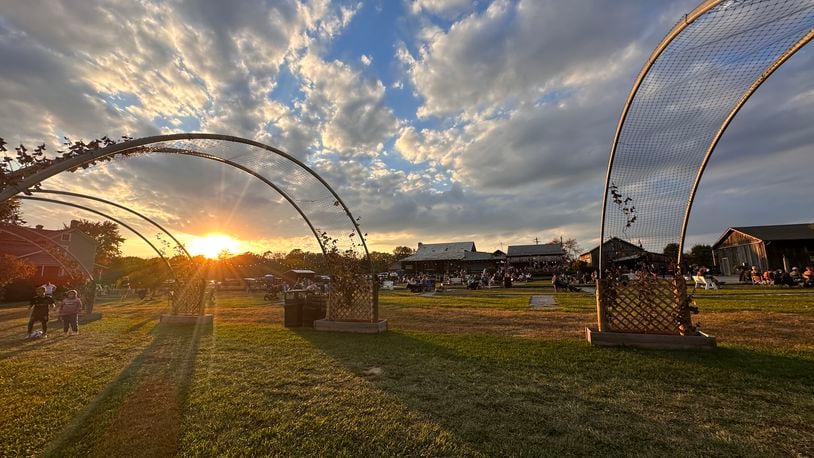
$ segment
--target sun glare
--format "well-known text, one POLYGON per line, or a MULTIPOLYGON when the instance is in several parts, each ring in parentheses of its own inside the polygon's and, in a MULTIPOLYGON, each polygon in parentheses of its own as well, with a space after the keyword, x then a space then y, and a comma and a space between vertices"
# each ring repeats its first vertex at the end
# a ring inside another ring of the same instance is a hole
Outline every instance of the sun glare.
POLYGON ((227 235, 216 233, 210 233, 203 237, 196 237, 190 240, 187 247, 188 251, 194 256, 199 255, 212 259, 216 259, 222 252, 227 251, 233 254, 237 254, 241 246, 241 242, 227 235))

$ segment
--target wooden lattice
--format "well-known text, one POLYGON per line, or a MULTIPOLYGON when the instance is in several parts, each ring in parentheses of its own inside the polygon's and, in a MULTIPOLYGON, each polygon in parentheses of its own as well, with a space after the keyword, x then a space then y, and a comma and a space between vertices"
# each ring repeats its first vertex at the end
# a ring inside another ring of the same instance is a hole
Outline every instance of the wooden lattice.
POLYGON ((603 279, 598 282, 597 296, 599 313, 599 326, 601 331, 651 334, 683 335, 693 331, 690 315, 686 284, 682 277, 662 279, 644 277, 624 283, 614 279, 603 279))
POLYGON ((359 276, 356 283, 356 287, 351 289, 345 288, 332 288, 329 293, 326 317, 328 320, 335 321, 378 322, 378 288, 374 280, 366 276, 359 276))
POLYGON ((206 282, 198 278, 193 278, 188 281, 172 292, 171 300, 172 306, 172 314, 177 315, 201 315, 204 313, 206 294, 206 282))

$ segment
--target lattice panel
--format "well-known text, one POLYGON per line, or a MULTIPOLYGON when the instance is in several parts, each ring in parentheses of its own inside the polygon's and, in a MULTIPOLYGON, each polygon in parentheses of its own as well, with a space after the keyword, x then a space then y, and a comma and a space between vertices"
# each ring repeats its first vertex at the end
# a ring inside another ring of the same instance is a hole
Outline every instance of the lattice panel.
POLYGON ((671 279, 641 279, 622 284, 613 279, 604 279, 599 282, 599 292, 600 326, 603 331, 651 334, 681 335, 684 329, 691 329, 691 318, 686 310, 687 300, 686 286, 682 277, 671 279))
POLYGON ((374 322, 378 321, 378 289, 370 278, 361 279, 357 288, 343 292, 332 289, 329 294, 326 318, 333 321, 343 321, 374 322))
POLYGON ((206 283, 198 279, 194 279, 189 281, 175 292, 172 301, 172 313, 183 315, 202 315, 204 311, 204 307, 206 287, 206 283))

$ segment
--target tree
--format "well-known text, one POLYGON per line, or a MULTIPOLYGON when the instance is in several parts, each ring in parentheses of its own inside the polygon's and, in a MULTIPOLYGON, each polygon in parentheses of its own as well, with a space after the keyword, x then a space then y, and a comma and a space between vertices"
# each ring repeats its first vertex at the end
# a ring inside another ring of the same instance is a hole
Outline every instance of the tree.
POLYGON ((688 264, 693 264, 698 265, 709 266, 713 266, 713 261, 712 247, 709 245, 700 245, 700 244, 692 247, 689 253, 684 254, 688 264))
POLYGON ((374 251, 370 253, 370 257, 373 268, 375 272, 387 272, 389 268, 396 260, 396 255, 388 253, 374 251))
POLYGON ((415 250, 409 247, 405 246, 398 246, 392 251, 395 256, 394 262, 403 259, 412 255, 415 253, 415 250))
POLYGON ((3 288, 13 282, 31 277, 35 274, 35 267, 29 262, 7 254, 0 254, 0 299, 3 295, 3 288))
POLYGON ((21 205, 18 199, 12 198, 0 203, 0 223, 4 223, 18 225, 25 224, 25 222, 22 218, 21 205))
POLYGON ((554 244, 562 244, 563 250, 565 251, 567 260, 570 263, 577 259, 579 255, 582 250, 579 244, 576 239, 572 238, 563 240, 557 239, 553 239, 551 243, 554 244))
POLYGON ((665 247, 663 251, 663 254, 667 256, 671 259, 673 260, 677 260, 678 256, 679 249, 679 245, 676 243, 670 243, 665 246, 665 247))
POLYGON ((120 235, 118 225, 110 221, 98 222, 94 222, 82 219, 78 221, 75 227, 92 238, 97 242, 97 248, 96 263, 104 265, 108 265, 116 258, 121 257, 120 246, 125 239, 120 235))

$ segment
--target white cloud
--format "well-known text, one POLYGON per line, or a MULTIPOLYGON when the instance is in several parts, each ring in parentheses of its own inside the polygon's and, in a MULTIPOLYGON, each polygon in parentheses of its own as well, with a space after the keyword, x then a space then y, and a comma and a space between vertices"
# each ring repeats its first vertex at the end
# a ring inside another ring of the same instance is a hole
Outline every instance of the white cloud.
POLYGON ((354 154, 358 153, 373 154, 378 150, 377 146, 391 136, 396 131, 397 121, 390 108, 386 106, 384 99, 385 88, 381 81, 367 78, 340 61, 327 62, 311 54, 307 54, 296 63, 296 70, 305 83, 303 90, 306 96, 301 108, 306 114, 320 121, 322 142, 326 149, 343 154, 354 154))

